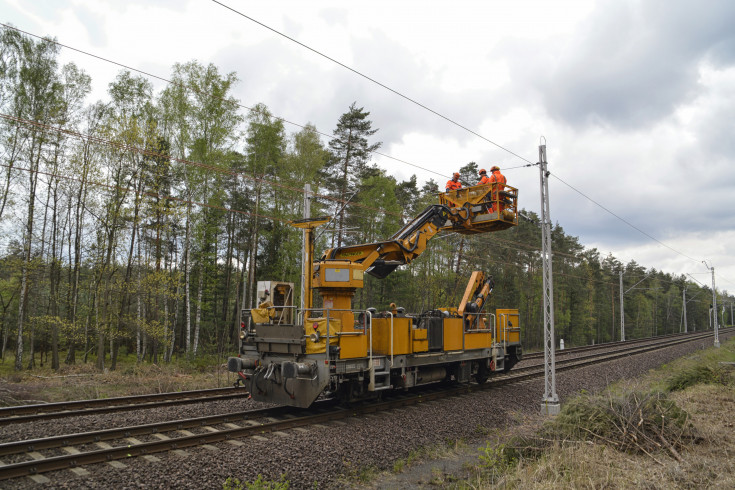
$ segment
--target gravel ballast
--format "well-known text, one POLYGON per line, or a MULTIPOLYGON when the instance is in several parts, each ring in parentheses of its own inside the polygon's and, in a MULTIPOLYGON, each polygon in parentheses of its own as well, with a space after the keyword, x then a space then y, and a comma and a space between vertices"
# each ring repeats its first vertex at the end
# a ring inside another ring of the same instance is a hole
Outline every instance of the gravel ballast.
MULTIPOLYGON (((54 488, 220 488, 229 476, 244 482, 254 480, 260 475, 266 480, 279 480, 284 473, 293 488, 329 488, 344 487, 339 475, 357 473, 363 467, 391 468, 395 461, 406 457, 411 450, 462 438, 469 442, 480 439, 483 430, 501 428, 510 432, 519 416, 539 414, 543 390, 543 378, 420 405, 288 432, 283 435, 263 434, 263 438, 242 439, 242 446, 225 443, 215 444, 216 450, 196 447, 179 454, 173 452, 156 454, 157 461, 135 458, 120 461, 126 466, 118 469, 107 463, 85 467, 89 474, 81 477, 67 470, 44 474, 51 481, 44 486, 54 488)), ((234 400, 132 412, 110 416, 95 415, 71 419, 57 419, 29 426, 9 426, 0 429, 0 437, 4 441, 33 438, 79 431, 228 412, 259 407, 251 401, 234 400)), ((556 374, 557 392, 562 401, 581 390, 598 391, 613 382, 638 376, 675 359, 712 345, 710 338, 556 374)), ((38 485, 28 478, 2 482, 4 488, 30 488, 38 485)), ((721 334, 722 341, 733 334, 721 334)))

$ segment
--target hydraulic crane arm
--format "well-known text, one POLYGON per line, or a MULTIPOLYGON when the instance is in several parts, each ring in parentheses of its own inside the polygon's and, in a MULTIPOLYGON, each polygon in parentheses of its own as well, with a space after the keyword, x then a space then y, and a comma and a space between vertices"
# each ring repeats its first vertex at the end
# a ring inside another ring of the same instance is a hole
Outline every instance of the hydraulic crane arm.
POLYGON ((451 210, 443 205, 431 205, 387 240, 379 242, 339 247, 327 250, 321 258, 323 262, 329 261, 346 260, 359 264, 362 270, 378 278, 384 278, 399 266, 409 263, 425 251, 428 241, 435 236, 446 223, 451 215, 451 210))
POLYGON ((470 313, 476 313, 480 312, 494 287, 494 282, 491 276, 487 278, 483 272, 479 271, 474 271, 471 276, 457 312, 462 316, 465 312, 470 313))
POLYGON ((308 279, 307 308, 312 307, 310 291, 317 290, 322 298, 322 307, 329 309, 348 332, 355 326, 352 312, 352 299, 356 290, 363 287, 365 271, 378 278, 385 278, 398 267, 410 263, 426 250, 427 243, 441 231, 451 231, 462 234, 482 233, 496 231, 517 225, 516 197, 517 191, 507 186, 512 192, 509 198, 501 202, 499 193, 493 193, 494 186, 487 185, 467 188, 440 194, 438 204, 431 205, 387 240, 378 242, 339 247, 327 250, 319 259, 311 263, 311 275, 308 279))

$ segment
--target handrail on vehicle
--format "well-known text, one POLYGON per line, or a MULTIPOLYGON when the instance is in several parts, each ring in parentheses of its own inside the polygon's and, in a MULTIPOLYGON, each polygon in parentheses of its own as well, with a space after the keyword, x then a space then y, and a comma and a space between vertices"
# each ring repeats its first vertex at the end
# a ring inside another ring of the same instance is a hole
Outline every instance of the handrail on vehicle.
POLYGON ((493 334, 489 323, 483 328, 476 328, 472 329, 464 327, 469 324, 471 325, 477 322, 467 322, 467 318, 471 316, 476 317, 481 317, 479 316, 488 317, 492 316, 494 324, 495 318, 495 314, 486 312, 477 312, 473 313, 467 312, 463 312, 463 328, 464 333, 489 333, 493 334))

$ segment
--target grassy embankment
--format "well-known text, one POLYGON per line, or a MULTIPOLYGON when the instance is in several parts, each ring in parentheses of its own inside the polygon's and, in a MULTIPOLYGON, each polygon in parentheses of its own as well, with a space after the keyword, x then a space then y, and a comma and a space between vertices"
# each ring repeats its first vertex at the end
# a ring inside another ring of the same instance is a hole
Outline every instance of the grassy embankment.
POLYGON ((653 371, 646 377, 614 384, 601 393, 584 393, 565 403, 561 414, 550 420, 535 418, 514 429, 515 437, 507 437, 507 430, 477 428, 477 432, 485 436, 485 444, 478 449, 464 441, 454 441, 440 448, 424 448, 395 463, 391 474, 365 470, 348 478, 351 485, 379 488, 385 485, 401 487, 426 485, 439 488, 473 489, 502 488, 545 489, 570 488, 735 488, 735 422, 732 417, 735 406, 735 341, 729 341, 719 349, 712 348, 678 360, 653 371), (459 461, 454 472, 443 470, 451 460, 459 461))
POLYGON ((201 356, 192 360, 176 359, 169 363, 154 364, 147 362, 136 363, 135 354, 120 356, 116 371, 106 370, 100 373, 95 367, 94 358, 87 363, 78 362, 74 365, 61 365, 59 371, 51 370, 48 363, 43 367, 37 367, 32 370, 14 371, 14 358, 10 357, 0 364, 0 406, 73 400, 107 398, 119 396, 213 388, 231 386, 235 380, 226 369, 226 358, 214 356, 201 356))

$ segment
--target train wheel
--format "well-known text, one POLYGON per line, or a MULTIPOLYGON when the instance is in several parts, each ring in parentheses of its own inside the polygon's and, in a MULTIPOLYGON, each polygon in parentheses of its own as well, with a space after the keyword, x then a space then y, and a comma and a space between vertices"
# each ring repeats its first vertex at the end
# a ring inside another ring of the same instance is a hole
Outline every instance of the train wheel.
POLYGON ((519 362, 518 358, 516 354, 515 350, 512 350, 506 358, 505 357, 503 372, 506 373, 510 371, 513 366, 519 362))
POLYGON ((485 362, 479 362, 477 372, 475 375, 475 379, 478 384, 484 384, 489 377, 489 370, 485 362))

